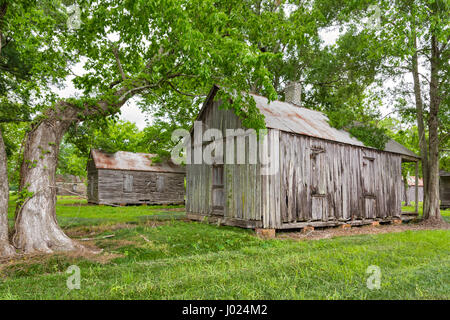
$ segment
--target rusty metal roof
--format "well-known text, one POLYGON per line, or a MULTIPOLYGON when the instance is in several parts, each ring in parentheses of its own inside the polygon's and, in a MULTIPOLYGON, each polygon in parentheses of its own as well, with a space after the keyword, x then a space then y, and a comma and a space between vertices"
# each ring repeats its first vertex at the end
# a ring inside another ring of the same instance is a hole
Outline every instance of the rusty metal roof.
MULTIPOLYGON (((362 147, 371 148, 366 146, 359 140, 351 136, 348 132, 331 127, 325 114, 321 112, 296 106, 290 103, 279 101, 273 101, 269 103, 267 98, 257 95, 252 94, 258 108, 265 117, 266 127, 289 132, 344 143, 362 147)), ((386 144, 384 151, 405 155, 409 157, 418 158, 418 156, 410 150, 393 140, 389 140, 386 144)))
POLYGON ((296 106, 290 103, 279 101, 268 102, 267 98, 256 95, 252 95, 256 102, 257 107, 265 117, 266 127, 277 129, 284 131, 325 139, 354 145, 361 146, 365 145, 355 138, 351 137, 348 132, 331 127, 328 122, 328 118, 321 112, 296 106))
POLYGON ((174 164, 170 161, 166 161, 159 163, 153 163, 151 159, 157 155, 154 154, 136 153, 121 151, 114 153, 109 153, 93 149, 91 152, 91 156, 97 169, 123 170, 130 171, 164 172, 173 173, 185 173, 185 167, 174 164))

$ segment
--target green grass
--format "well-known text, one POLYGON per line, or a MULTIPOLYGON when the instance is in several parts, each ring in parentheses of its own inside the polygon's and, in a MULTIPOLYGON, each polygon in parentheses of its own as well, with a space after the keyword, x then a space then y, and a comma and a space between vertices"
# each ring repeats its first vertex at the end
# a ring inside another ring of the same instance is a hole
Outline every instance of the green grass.
MULTIPOLYGON (((414 212, 415 210, 415 203, 416 202, 412 201, 409 206, 404 206, 402 207, 402 211, 407 212, 414 212)), ((445 209, 447 210, 441 210, 441 214, 444 220, 448 222, 450 222, 450 209, 445 209)), ((423 215, 423 203, 421 202, 419 202, 418 212, 420 217, 423 215)))
MULTIPOLYGON (((184 212, 179 212, 172 210, 178 208, 182 208, 182 206, 132 206, 116 207, 106 206, 88 205, 86 200, 70 196, 59 196, 56 210, 58 221, 63 228, 104 224, 111 224, 123 222, 132 223, 137 223, 149 219, 161 217, 166 218, 183 216, 184 212)), ((10 224, 12 224, 14 215, 16 197, 11 197, 9 205, 9 216, 10 224)))
MULTIPOLYGON (((73 199, 63 198, 58 203, 58 217, 96 219, 102 228, 86 228, 86 232, 96 231, 95 245, 105 250, 99 257, 115 257, 103 263, 86 258, 64 255, 34 257, 15 261, 0 268, 0 299, 7 299, 450 299, 450 232, 446 230, 409 231, 398 233, 371 235, 363 235, 311 241, 298 241, 286 239, 263 240, 255 237, 253 231, 235 228, 172 220, 152 225, 138 217, 150 215, 163 215, 165 208, 67 206, 73 199), (67 268, 74 263, 81 268, 81 289, 69 291, 66 286, 67 268), (369 290, 366 285, 367 277, 366 270, 369 265, 378 265, 381 270, 381 290, 369 290), (136 226, 118 229, 109 228, 109 224, 127 222, 129 218, 136 226), (102 235, 114 235, 114 237, 102 239, 102 235)), ((70 232, 80 227, 65 226, 66 230, 70 232)))

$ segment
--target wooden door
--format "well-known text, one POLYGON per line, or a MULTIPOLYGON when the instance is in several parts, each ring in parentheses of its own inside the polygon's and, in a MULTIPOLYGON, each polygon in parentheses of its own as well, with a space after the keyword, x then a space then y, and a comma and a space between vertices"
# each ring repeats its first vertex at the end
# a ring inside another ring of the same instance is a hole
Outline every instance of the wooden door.
POLYGON ((322 148, 315 147, 311 148, 310 173, 311 204, 311 221, 326 221, 328 218, 328 206, 326 172, 327 174, 327 167, 325 150, 322 148))
POLYGON ((224 213, 225 196, 224 189, 224 165, 212 165, 212 198, 213 214, 218 215, 223 215, 224 213))
POLYGON ((373 157, 363 156, 362 171, 363 197, 363 204, 364 214, 363 218, 372 219, 376 217, 376 202, 376 190, 375 163, 375 158, 373 157))

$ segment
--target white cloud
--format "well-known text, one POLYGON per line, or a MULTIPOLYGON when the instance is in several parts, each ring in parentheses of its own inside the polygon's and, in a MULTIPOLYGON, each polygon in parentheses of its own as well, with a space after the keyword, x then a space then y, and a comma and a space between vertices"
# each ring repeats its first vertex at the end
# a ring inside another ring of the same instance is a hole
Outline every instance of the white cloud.
POLYGON ((137 127, 141 130, 145 128, 147 124, 146 120, 149 119, 148 115, 147 115, 141 111, 134 100, 135 99, 131 99, 121 108, 121 112, 120 119, 135 123, 137 127))

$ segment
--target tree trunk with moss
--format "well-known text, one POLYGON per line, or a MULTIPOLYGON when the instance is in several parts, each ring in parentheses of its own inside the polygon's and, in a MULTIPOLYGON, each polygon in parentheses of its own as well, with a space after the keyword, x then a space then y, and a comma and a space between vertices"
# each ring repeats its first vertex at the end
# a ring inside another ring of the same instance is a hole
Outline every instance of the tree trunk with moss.
MULTIPOLYGON (((68 237, 59 226, 56 217, 56 173, 60 144, 64 135, 70 127, 80 121, 83 117, 95 115, 100 116, 104 114, 117 112, 126 100, 122 98, 119 103, 112 105, 104 101, 100 101, 93 106, 82 108, 64 101, 60 101, 47 111, 40 120, 33 125, 26 137, 23 158, 20 171, 19 203, 16 209, 15 226, 15 232, 13 238, 13 246, 25 253, 43 252, 48 253, 63 251, 83 250, 85 248, 68 237)), ((115 93, 120 96, 128 89, 122 88, 115 93)))
POLYGON ((441 98, 439 94, 439 81, 438 79, 440 55, 438 42, 434 34, 431 38, 431 60, 430 58, 431 68, 430 95, 430 108, 428 124, 429 124, 429 156, 427 189, 429 200, 428 205, 423 215, 425 220, 436 221, 442 221, 442 217, 440 213, 439 179, 439 138, 438 134, 439 122, 438 117, 441 98))
POLYGON ((52 112, 43 120, 34 125, 27 135, 24 150, 23 160, 20 171, 20 195, 18 205, 16 209, 15 232, 13 239, 14 246, 26 253, 40 252, 69 251, 81 247, 69 238, 58 225, 56 217, 56 196, 55 179, 60 142, 64 134, 75 120, 75 112, 69 108, 60 108, 59 112, 52 112))

